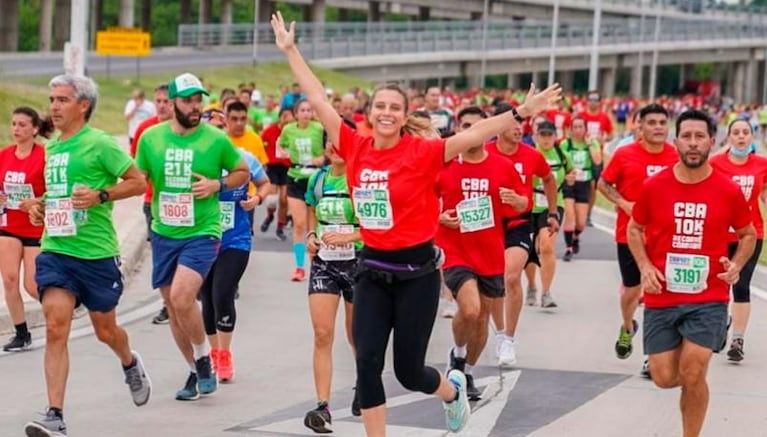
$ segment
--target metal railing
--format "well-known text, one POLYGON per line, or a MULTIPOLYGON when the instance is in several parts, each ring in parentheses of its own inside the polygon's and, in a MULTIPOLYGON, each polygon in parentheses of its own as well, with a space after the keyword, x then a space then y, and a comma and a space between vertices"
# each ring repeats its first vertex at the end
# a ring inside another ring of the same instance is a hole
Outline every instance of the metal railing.
MULTIPOLYGON (((476 51, 481 49, 482 33, 481 21, 432 21, 427 22, 371 23, 328 23, 318 24, 302 23, 296 26, 297 41, 303 52, 310 59, 407 53, 437 52, 466 50, 476 51)), ((659 42, 744 39, 764 38, 767 46, 767 24, 742 22, 700 22, 664 19, 660 21, 659 42)), ((533 24, 510 21, 495 21, 488 23, 487 50, 530 48, 549 48, 551 41, 552 29, 551 24, 533 24)), ((655 20, 646 20, 642 26, 638 18, 604 21, 600 30, 600 45, 647 43, 654 41, 655 20)), ((218 25, 205 25, 198 34, 188 27, 179 32, 179 40, 188 45, 221 45, 221 35, 228 35, 228 44, 253 44, 254 26, 230 26, 227 32, 221 32, 218 25)), ((578 22, 574 23, 563 23, 556 29, 559 48, 591 45, 593 28, 590 23, 578 22)), ((274 39, 270 25, 259 25, 257 33, 259 43, 273 44, 274 39)))

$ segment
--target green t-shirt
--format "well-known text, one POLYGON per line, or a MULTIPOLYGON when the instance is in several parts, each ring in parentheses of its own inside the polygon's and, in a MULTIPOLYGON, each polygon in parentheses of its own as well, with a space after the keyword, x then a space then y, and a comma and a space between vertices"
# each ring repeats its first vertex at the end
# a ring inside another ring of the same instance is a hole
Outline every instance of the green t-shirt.
POLYGON ((762 125, 767 125, 767 108, 763 108, 758 111, 758 116, 759 124, 762 125))
MULTIPOLYGON (((557 206, 564 207, 564 200, 561 188, 564 182, 566 174, 573 170, 572 159, 568 152, 559 148, 559 153, 556 146, 547 150, 540 147, 536 147, 544 156, 551 167, 555 178, 558 189, 557 200, 557 206)), ((544 192, 542 179, 537 177, 533 177, 534 199, 533 213, 540 213, 546 211, 548 207, 548 203, 544 192)))
POLYGON ((279 108, 276 108, 270 111, 260 107, 250 107, 249 110, 249 115, 252 120, 257 124, 261 126, 261 130, 266 129, 270 125, 276 123, 279 119, 279 108))
POLYGON ((313 121, 309 123, 306 129, 300 129, 295 121, 284 126, 279 139, 279 143, 282 148, 288 151, 290 159, 293 165, 288 171, 288 176, 297 180, 310 178, 309 177, 318 170, 312 163, 312 159, 323 156, 324 151, 323 136, 324 129, 319 122, 313 121))
POLYGON ((575 171, 575 175, 576 181, 582 182, 591 181, 593 178, 593 163, 590 148, 600 152, 600 144, 594 139, 590 145, 585 142, 575 142, 571 137, 562 142, 560 146, 572 159, 572 164, 575 171))
MULTIPOLYGON (((349 194, 346 175, 336 176, 332 175, 330 168, 326 167, 312 175, 309 180, 305 200, 308 205, 315 208, 315 214, 318 223, 316 231, 318 236, 322 235, 324 228, 329 225, 353 225, 358 228, 358 223, 349 194), (317 187, 317 180, 321 174, 325 174, 322 188, 317 187), (316 196, 321 192, 319 202, 316 196)), ((363 244, 360 240, 354 245, 360 250, 363 244)))
POLYGON ((83 184, 94 190, 106 189, 115 185, 119 177, 129 169, 133 162, 127 153, 119 147, 114 137, 102 131, 87 125, 72 137, 63 141, 57 136, 47 143, 45 171, 46 193, 44 197, 46 206, 46 227, 42 240, 41 251, 63 254, 81 259, 92 260, 114 257, 120 255, 120 249, 112 219, 113 202, 98 204, 86 210, 73 210, 71 202, 71 195, 74 185, 83 184))
POLYGON ((191 193, 191 186, 196 180, 191 173, 196 173, 213 180, 219 180, 223 170, 232 171, 241 161, 241 156, 224 132, 210 125, 203 123, 192 134, 181 136, 172 132, 170 121, 149 128, 140 137, 136 159, 138 168, 148 174, 148 179, 153 184, 152 215, 152 230, 162 236, 175 239, 185 239, 203 236, 221 237, 220 209, 217 194, 203 199, 196 199, 191 193))

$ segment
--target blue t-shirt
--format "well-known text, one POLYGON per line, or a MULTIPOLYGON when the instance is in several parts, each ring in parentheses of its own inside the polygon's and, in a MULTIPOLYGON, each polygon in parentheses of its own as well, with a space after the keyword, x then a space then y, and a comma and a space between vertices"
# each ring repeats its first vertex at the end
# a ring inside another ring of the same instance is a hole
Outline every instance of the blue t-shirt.
MULTIPOLYGON (((220 250, 233 249, 251 251, 252 237, 251 231, 252 225, 248 212, 240 206, 240 201, 247 200, 248 196, 248 183, 239 187, 219 193, 219 199, 221 207, 222 225, 223 230, 220 250)), ((250 170, 250 181, 256 183, 266 178, 266 174, 260 163, 253 155, 246 151, 238 149, 250 170)))

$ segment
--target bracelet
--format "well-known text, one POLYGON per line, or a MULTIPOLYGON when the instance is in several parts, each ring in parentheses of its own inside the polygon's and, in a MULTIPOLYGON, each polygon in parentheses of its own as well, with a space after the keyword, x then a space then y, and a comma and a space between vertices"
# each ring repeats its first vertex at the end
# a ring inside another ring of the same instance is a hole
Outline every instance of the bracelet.
POLYGON ((305 234, 305 240, 308 240, 311 235, 312 237, 312 235, 316 237, 317 235, 315 231, 310 231, 305 234))
POLYGON ((221 192, 225 191, 226 187, 226 186, 225 178, 223 177, 220 178, 219 179, 219 192, 221 192))
POLYGON ((519 113, 516 107, 512 106, 511 108, 511 112, 515 120, 519 123, 524 123, 525 119, 519 113))
POLYGON ((556 219, 558 221, 560 220, 559 215, 558 213, 548 213, 548 217, 556 219))

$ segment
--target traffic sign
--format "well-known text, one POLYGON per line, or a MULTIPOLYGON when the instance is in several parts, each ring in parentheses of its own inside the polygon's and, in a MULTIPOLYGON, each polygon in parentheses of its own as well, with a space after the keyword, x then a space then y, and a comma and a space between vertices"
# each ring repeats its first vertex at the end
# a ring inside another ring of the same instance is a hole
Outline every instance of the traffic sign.
POLYGON ((150 34, 139 29, 117 28, 110 28, 103 31, 98 31, 96 35, 96 52, 102 55, 125 56, 147 56, 150 54, 151 42, 151 38, 150 34))

